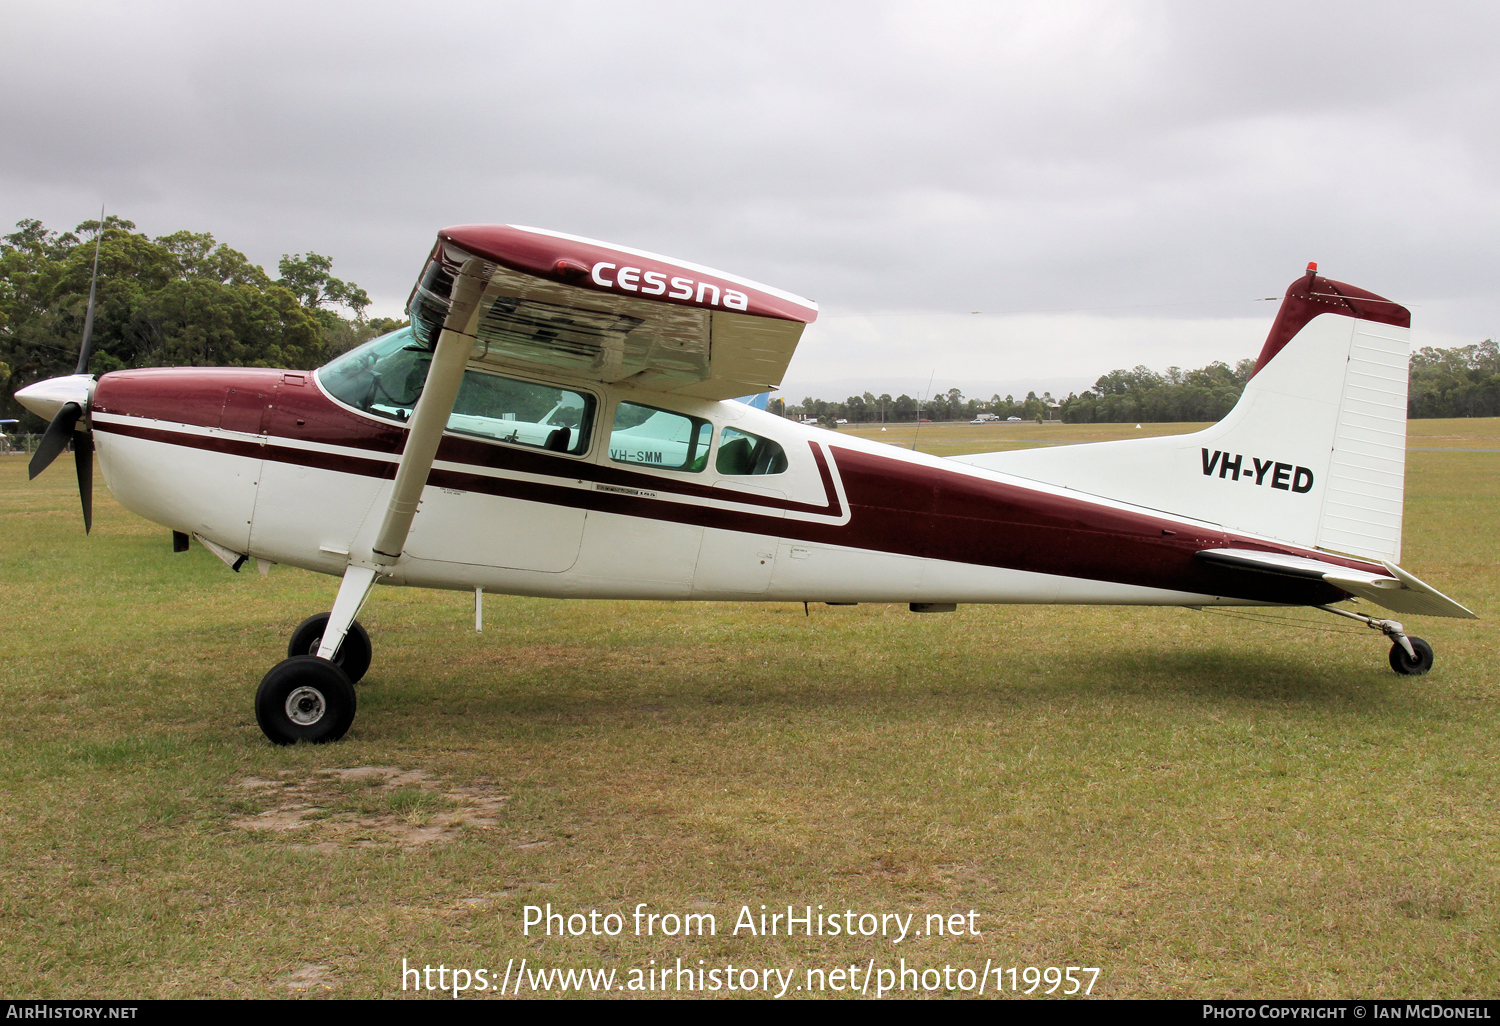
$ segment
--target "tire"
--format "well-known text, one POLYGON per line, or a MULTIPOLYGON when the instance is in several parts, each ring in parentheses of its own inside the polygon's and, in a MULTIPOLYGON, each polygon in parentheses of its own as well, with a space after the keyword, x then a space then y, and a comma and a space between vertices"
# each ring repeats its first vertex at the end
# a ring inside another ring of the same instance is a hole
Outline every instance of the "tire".
POLYGON ((343 738, 353 721, 357 707, 356 690, 337 664, 309 655, 298 655, 280 662, 265 675, 257 692, 255 706, 257 722, 268 739, 279 746, 298 742, 327 743, 343 738))
POLYGON ((1430 645, 1422 639, 1408 635, 1408 639, 1418 657, 1414 662, 1399 644, 1393 644, 1389 656, 1390 667, 1398 674, 1410 676, 1420 676, 1430 671, 1435 661, 1434 652, 1430 645))
MULTIPOLYGON (((350 683, 358 683, 368 670, 372 659, 372 646, 368 633, 357 620, 352 623, 332 661, 343 669, 350 683)), ((294 631, 288 645, 288 658, 303 655, 316 655, 330 614, 325 612, 313 615, 302 621, 294 631)))

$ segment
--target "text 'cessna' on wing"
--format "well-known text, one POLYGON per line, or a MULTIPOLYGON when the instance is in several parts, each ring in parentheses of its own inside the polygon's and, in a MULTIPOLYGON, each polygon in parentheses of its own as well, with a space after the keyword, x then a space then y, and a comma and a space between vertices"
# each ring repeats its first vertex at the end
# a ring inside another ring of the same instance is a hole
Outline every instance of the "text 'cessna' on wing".
POLYGON ((1269 484, 1272 488, 1300 493, 1310 492, 1314 482, 1314 474, 1309 468, 1286 463, 1251 457, 1251 465, 1245 465, 1243 456, 1215 450, 1211 455, 1207 448, 1202 448, 1202 471, 1205 476, 1212 476, 1217 468, 1218 478, 1236 481, 1244 480, 1259 485, 1269 484))
MULTIPOLYGON (((697 281, 684 277, 672 277, 669 282, 664 273, 627 266, 617 268, 616 263, 598 262, 591 269, 592 281, 601 286, 639 293, 644 296, 660 296, 665 294, 670 298, 720 305, 720 287, 714 283, 697 281), (616 272, 612 280, 603 276, 610 272, 616 272)), ((740 311, 748 310, 749 295, 726 287, 723 291, 722 302, 725 307, 740 311)))

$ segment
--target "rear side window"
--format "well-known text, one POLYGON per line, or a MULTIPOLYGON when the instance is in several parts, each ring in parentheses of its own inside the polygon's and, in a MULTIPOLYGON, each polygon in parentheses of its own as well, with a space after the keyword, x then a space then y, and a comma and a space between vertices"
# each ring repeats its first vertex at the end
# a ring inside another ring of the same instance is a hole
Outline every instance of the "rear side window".
POLYGON ((756 475, 772 475, 784 472, 788 465, 784 450, 777 442, 756 435, 726 427, 721 432, 716 468, 719 474, 727 476, 756 475))
POLYGON ((609 443, 609 454, 612 461, 681 471, 698 472, 705 469, 712 435, 712 425, 703 419, 623 401, 617 405, 609 443))

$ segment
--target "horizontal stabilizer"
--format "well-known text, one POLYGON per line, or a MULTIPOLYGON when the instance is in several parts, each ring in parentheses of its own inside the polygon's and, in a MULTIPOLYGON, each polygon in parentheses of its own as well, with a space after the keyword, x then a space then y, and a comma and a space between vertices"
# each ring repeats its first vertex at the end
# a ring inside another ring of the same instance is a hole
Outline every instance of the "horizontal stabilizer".
POLYGON ((1460 618, 1479 618, 1474 613, 1392 563, 1383 561, 1386 575, 1350 568, 1308 557, 1246 549, 1223 548, 1198 551, 1196 557, 1205 562, 1287 576, 1322 580, 1351 594, 1400 613, 1460 618))

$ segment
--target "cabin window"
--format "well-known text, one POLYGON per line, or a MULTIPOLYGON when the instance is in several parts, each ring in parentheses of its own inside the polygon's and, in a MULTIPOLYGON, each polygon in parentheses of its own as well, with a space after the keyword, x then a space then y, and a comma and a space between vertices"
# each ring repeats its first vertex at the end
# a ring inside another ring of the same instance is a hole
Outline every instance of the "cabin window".
MULTIPOLYGON (((576 455, 586 451, 595 407, 593 396, 562 388, 507 378, 469 368, 465 374, 446 430, 508 443, 576 455)), ((410 419, 423 390, 433 353, 417 342, 409 328, 403 328, 345 354, 318 371, 318 382, 334 397, 355 408, 375 416, 404 423, 410 419)))
POLYGON ((467 370, 447 425, 447 430, 508 443, 576 455, 586 450, 593 417, 594 400, 591 396, 563 388, 512 379, 474 370, 467 370))
POLYGON ((721 432, 716 467, 719 474, 728 476, 781 474, 787 470, 788 463, 782 446, 771 440, 746 432, 726 427, 721 432))
POLYGON ((712 433, 712 425, 703 419, 623 401, 617 405, 609 446, 609 454, 612 461, 680 471, 699 472, 706 468, 712 433))

